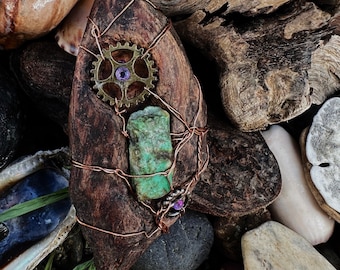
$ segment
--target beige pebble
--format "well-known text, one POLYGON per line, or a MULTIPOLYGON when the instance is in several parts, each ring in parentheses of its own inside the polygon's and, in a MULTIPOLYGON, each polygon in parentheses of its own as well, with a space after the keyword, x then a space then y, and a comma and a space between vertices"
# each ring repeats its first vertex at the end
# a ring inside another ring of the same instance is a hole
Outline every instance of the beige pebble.
POLYGON ((285 226, 275 221, 268 221, 257 228, 247 232, 243 235, 241 244, 244 266, 244 270, 262 270, 267 269, 276 270, 280 269, 285 270, 300 270, 304 269, 309 270, 325 270, 336 269, 307 241, 301 236, 285 226))

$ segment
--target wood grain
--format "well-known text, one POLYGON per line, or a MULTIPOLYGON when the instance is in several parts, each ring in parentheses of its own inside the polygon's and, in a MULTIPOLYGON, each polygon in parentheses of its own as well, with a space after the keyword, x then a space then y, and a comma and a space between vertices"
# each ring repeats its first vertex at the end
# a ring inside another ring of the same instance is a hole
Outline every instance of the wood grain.
MULTIPOLYGON (((98 98, 92 88, 91 76, 92 62, 97 59, 84 50, 80 50, 76 64, 72 89, 69 120, 70 140, 70 147, 73 159, 84 164, 101 166, 107 168, 118 168, 128 173, 128 139, 122 135, 122 121, 115 112, 113 108, 98 98)), ((70 187, 72 200, 77 210, 77 214, 80 219, 94 226, 118 233, 126 233, 142 231, 152 232, 157 227, 154 216, 149 209, 139 203, 124 181, 115 175, 72 167, 70 187)), ((198 113, 196 125, 203 128, 206 124, 206 115, 204 102, 200 97, 200 88, 193 75, 192 71, 181 44, 174 30, 170 28, 151 52, 152 57, 156 64, 158 71, 158 81, 155 92, 173 107, 177 109, 187 122, 193 125, 194 119, 198 113)), ((110 44, 114 45, 119 41, 127 41, 135 44, 146 49, 167 24, 167 18, 145 1, 135 1, 115 22, 106 34, 99 39, 102 48, 107 48, 110 44)), ((94 252, 96 269, 129 269, 141 254, 159 234, 159 232, 149 239, 144 236, 124 237, 114 236, 84 227, 83 232, 94 252)), ((173 182, 174 188, 181 186, 191 180, 197 169, 198 136, 194 135, 190 141, 185 144, 178 157, 173 182)), ((121 10, 127 5, 129 1, 111 1, 95 1, 90 17, 102 31, 121 10)), ((93 52, 98 53, 98 49, 90 32, 93 25, 89 22, 81 45, 93 52)), ((171 131, 176 133, 185 131, 183 124, 171 115, 171 131)), ((150 97, 141 107, 158 102, 150 97)), ((166 221, 168 226, 175 222, 177 218, 166 221)))

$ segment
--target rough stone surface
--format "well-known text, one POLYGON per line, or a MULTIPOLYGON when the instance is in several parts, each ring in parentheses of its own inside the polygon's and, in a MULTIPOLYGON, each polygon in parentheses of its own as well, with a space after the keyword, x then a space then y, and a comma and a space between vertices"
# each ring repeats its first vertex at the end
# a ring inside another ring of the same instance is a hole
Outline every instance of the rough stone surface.
POLYGON ((246 233, 242 238, 242 251, 245 270, 257 270, 270 269, 274 270, 279 269, 289 269, 328 270, 335 269, 312 245, 301 236, 278 222, 272 221, 268 221, 257 228, 246 233))
MULTIPOLYGON (((149 106, 144 109, 131 114, 127 124, 127 130, 129 134, 129 161, 131 174, 139 176, 164 172, 169 169, 172 163, 172 146, 170 134, 170 117, 169 113, 159 107, 149 106)), ((139 200, 153 199, 157 199, 165 195, 170 192, 172 179, 172 172, 166 175, 159 174, 147 177, 138 177, 132 178, 139 200)))
POLYGON ((139 259, 133 267, 132 270, 152 270, 156 269, 161 270, 173 269, 182 270, 189 270, 197 269, 204 260, 207 259, 211 247, 213 242, 214 236, 212 227, 205 215, 193 211, 189 211, 172 226, 168 234, 164 234, 155 241, 139 259))

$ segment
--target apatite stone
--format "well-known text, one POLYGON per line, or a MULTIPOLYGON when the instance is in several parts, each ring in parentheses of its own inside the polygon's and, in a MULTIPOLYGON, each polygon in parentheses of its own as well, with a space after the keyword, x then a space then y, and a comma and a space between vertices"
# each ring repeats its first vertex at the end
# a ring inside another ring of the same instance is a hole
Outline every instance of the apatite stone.
MULTIPOLYGON (((172 163, 172 159, 173 151, 170 134, 170 116, 168 112, 158 107, 150 106, 142 110, 132 113, 127 123, 127 129, 129 136, 129 152, 130 174, 138 176, 149 175, 160 172, 164 172, 169 169, 172 163)), ((170 192, 172 180, 172 173, 167 175, 157 174, 152 176, 138 177, 132 177, 132 182, 135 188, 139 200, 143 201, 149 199, 156 199, 164 196, 170 192)))

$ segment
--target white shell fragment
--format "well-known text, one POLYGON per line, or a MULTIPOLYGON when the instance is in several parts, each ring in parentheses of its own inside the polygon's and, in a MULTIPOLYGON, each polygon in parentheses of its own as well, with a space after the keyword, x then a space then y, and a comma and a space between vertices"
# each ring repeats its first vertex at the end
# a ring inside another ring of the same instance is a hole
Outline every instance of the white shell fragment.
POLYGON ((329 263, 315 248, 302 237, 286 227, 277 222, 272 221, 268 221, 257 228, 247 232, 243 235, 241 243, 244 266, 244 270, 263 270, 267 269, 276 270, 300 270, 304 269, 313 270, 335 270, 336 268, 329 263))
POLYGON ((53 150, 39 151, 32 155, 25 157, 10 164, 4 169, 0 173, 0 192, 2 192, 9 188, 18 182, 23 178, 45 167, 46 161, 56 159, 62 160, 63 159, 68 159, 69 155, 67 146, 62 148, 53 150))
POLYGON ((300 152, 298 144, 294 141, 290 134, 281 127, 277 126, 272 126, 269 130, 261 132, 268 146, 273 153, 278 163, 280 169, 282 180, 282 187, 281 192, 278 197, 269 208, 272 214, 273 219, 280 222, 301 235, 312 244, 316 245, 327 241, 333 233, 334 227, 334 220, 330 218, 319 206, 309 188, 305 179, 300 152))
MULTIPOLYGON (((340 220, 340 138, 340 98, 338 97, 327 100, 315 116, 306 139, 306 155, 308 160, 311 164, 310 175, 312 181, 315 187, 318 191, 327 205, 336 211, 335 216, 339 216, 337 219, 338 223, 340 220)), ((321 206, 323 203, 318 200, 321 206)))
POLYGON ((79 51, 79 46, 83 36, 86 26, 88 22, 88 18, 92 8, 94 0, 79 0, 79 1, 64 20, 58 30, 55 37, 59 46, 67 52, 73 55, 77 56, 79 51))

